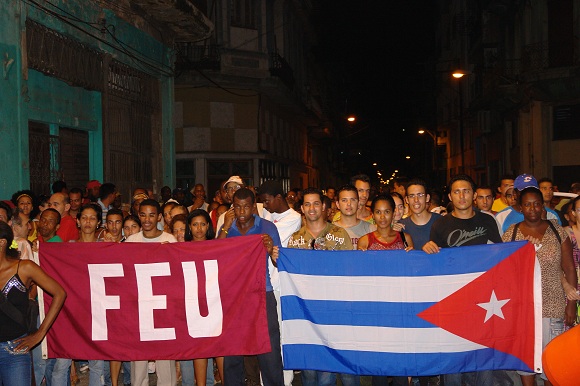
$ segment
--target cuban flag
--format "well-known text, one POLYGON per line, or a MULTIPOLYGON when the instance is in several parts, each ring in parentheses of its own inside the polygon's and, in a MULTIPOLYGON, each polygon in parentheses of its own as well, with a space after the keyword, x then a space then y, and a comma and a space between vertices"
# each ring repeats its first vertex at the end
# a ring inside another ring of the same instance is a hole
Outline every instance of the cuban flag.
POLYGON ((525 241, 502 244, 446 248, 437 254, 429 255, 421 251, 319 251, 282 248, 278 263, 281 285, 282 333, 284 365, 285 369, 305 369, 365 375, 417 376, 497 369, 507 369, 541 372, 541 286, 540 271, 533 246, 525 241))

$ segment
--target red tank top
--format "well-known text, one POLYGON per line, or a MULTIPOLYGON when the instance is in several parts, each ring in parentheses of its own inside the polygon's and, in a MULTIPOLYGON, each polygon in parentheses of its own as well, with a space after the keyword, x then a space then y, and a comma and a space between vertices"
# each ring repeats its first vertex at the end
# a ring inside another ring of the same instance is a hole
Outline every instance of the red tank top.
POLYGON ((386 243, 382 242, 376 238, 374 232, 368 233, 369 242, 368 246, 368 250, 392 250, 405 249, 405 248, 400 232, 397 232, 396 238, 390 243, 386 243))

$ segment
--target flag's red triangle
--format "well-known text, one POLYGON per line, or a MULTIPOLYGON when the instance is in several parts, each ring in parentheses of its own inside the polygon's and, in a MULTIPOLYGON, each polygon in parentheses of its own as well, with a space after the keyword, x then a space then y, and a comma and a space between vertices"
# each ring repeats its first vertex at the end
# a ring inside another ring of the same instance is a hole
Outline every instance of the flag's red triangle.
MULTIPOLYGON (((515 356, 525 363, 530 369, 534 368, 535 319, 534 314, 534 276, 535 254, 532 244, 528 243, 517 250, 494 267, 460 289, 419 314, 418 316, 460 337, 487 347, 515 356), (500 302, 496 308, 501 310, 485 321, 488 311, 477 304, 487 305, 492 297, 492 291, 500 302), (514 272, 517 272, 517 280, 514 280, 514 272), (503 319, 497 314, 503 314, 503 319)), ((465 256, 466 259, 476 259, 478 256, 465 256)))

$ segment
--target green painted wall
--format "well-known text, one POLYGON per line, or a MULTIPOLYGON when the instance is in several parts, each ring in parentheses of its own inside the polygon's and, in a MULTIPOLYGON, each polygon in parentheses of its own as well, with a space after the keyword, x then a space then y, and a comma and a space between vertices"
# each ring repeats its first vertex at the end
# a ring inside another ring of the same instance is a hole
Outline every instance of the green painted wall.
MULTIPOLYGON (((90 178, 103 180, 102 112, 100 93, 71 86, 66 83, 33 70, 23 69, 21 41, 24 40, 25 22, 27 17, 100 50, 111 54, 113 58, 160 79, 162 104, 162 135, 163 175, 153 178, 162 179, 162 184, 175 185, 174 154, 174 133, 172 120, 173 108, 173 80, 169 71, 173 63, 171 50, 151 36, 116 17, 112 11, 99 8, 96 3, 83 0, 54 0, 51 2, 62 9, 51 9, 68 17, 63 21, 30 4, 19 1, 0 1, 0 63, 2 70, 0 81, 0 135, 2 139, 2 150, 0 154, 0 199, 9 198, 14 191, 29 187, 28 142, 28 121, 32 120, 54 125, 60 125, 89 131, 90 178), (103 34, 95 23, 106 18, 108 28, 114 36, 103 34), (115 37, 125 43, 121 50, 110 47, 117 44, 115 37), (71 22, 87 32, 82 32, 65 22, 71 22), (137 51, 147 58, 136 56, 137 51)), ((38 2, 48 8, 49 4, 45 2, 38 2)))
POLYGON ((28 153, 27 131, 23 131, 22 118, 24 114, 22 110, 22 99, 20 92, 22 85, 22 79, 20 75, 21 64, 19 43, 20 39, 20 28, 12 2, 0 2, 0 65, 2 69, 0 81, 0 138, 2 138, 0 156, 0 199, 10 198, 11 194, 28 180, 28 176, 24 170, 27 165, 23 164, 23 159, 28 153))

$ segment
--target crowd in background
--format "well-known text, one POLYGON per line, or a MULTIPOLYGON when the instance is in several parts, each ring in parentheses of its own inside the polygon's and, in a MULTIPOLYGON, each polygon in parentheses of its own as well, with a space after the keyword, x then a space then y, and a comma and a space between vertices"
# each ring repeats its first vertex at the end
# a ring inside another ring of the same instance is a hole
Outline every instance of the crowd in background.
MULTIPOLYGON (((466 175, 453 176, 445 192, 430 189, 420 178, 398 178, 390 189, 373 187, 367 175, 357 175, 340 187, 283 190, 280 181, 266 181, 258 188, 246 186, 240 176, 230 176, 208 200, 203 184, 197 184, 189 189, 163 187, 158 195, 146 188, 134 189, 130 203, 123 203, 115 185, 92 180, 83 187, 68 187, 64 181, 54 182, 51 196, 26 190, 16 191, 11 198, 0 202, 0 279, 4 279, 3 294, 25 313, 24 297, 35 299, 35 284, 44 287, 56 299, 38 331, 28 335, 19 324, 0 309, 0 344, 16 344, 7 360, 29 356, 33 370, 30 377, 38 385, 65 385, 78 382, 78 371, 89 371, 90 386, 129 384, 143 386, 148 384, 148 373, 157 372, 158 385, 205 385, 223 381, 225 385, 291 385, 295 371, 283 370, 280 346, 280 290, 276 262, 280 247, 320 250, 422 250, 430 255, 443 248, 522 240, 527 240, 535 244, 542 272, 544 346, 558 334, 576 323, 578 290, 580 200, 574 197, 580 190, 580 183, 572 184, 569 197, 561 198, 554 195, 554 184, 550 179, 523 174, 518 176, 503 176, 496 187, 478 186, 466 175), (66 296, 61 287, 32 262, 41 242, 193 242, 261 233, 268 253, 265 258, 268 265, 266 285, 268 323, 272 352, 254 357, 228 357, 175 361, 144 361, 129 363, 64 358, 42 359, 39 347, 33 348, 42 338, 54 320, 66 296)), ((448 374, 444 376, 420 377, 417 381, 426 386, 435 378, 448 385, 474 384, 481 385, 513 385, 513 379, 505 371, 482 371, 476 373, 448 374)), ((360 386, 360 376, 301 370, 301 381, 304 386, 335 386, 338 376, 344 386, 360 386)), ((407 385, 410 380, 405 377, 372 377, 373 385, 407 385)), ((524 385, 533 385, 534 374, 519 373, 524 385)), ((3 361, 0 374, 5 385, 18 384, 8 380, 3 361)))

